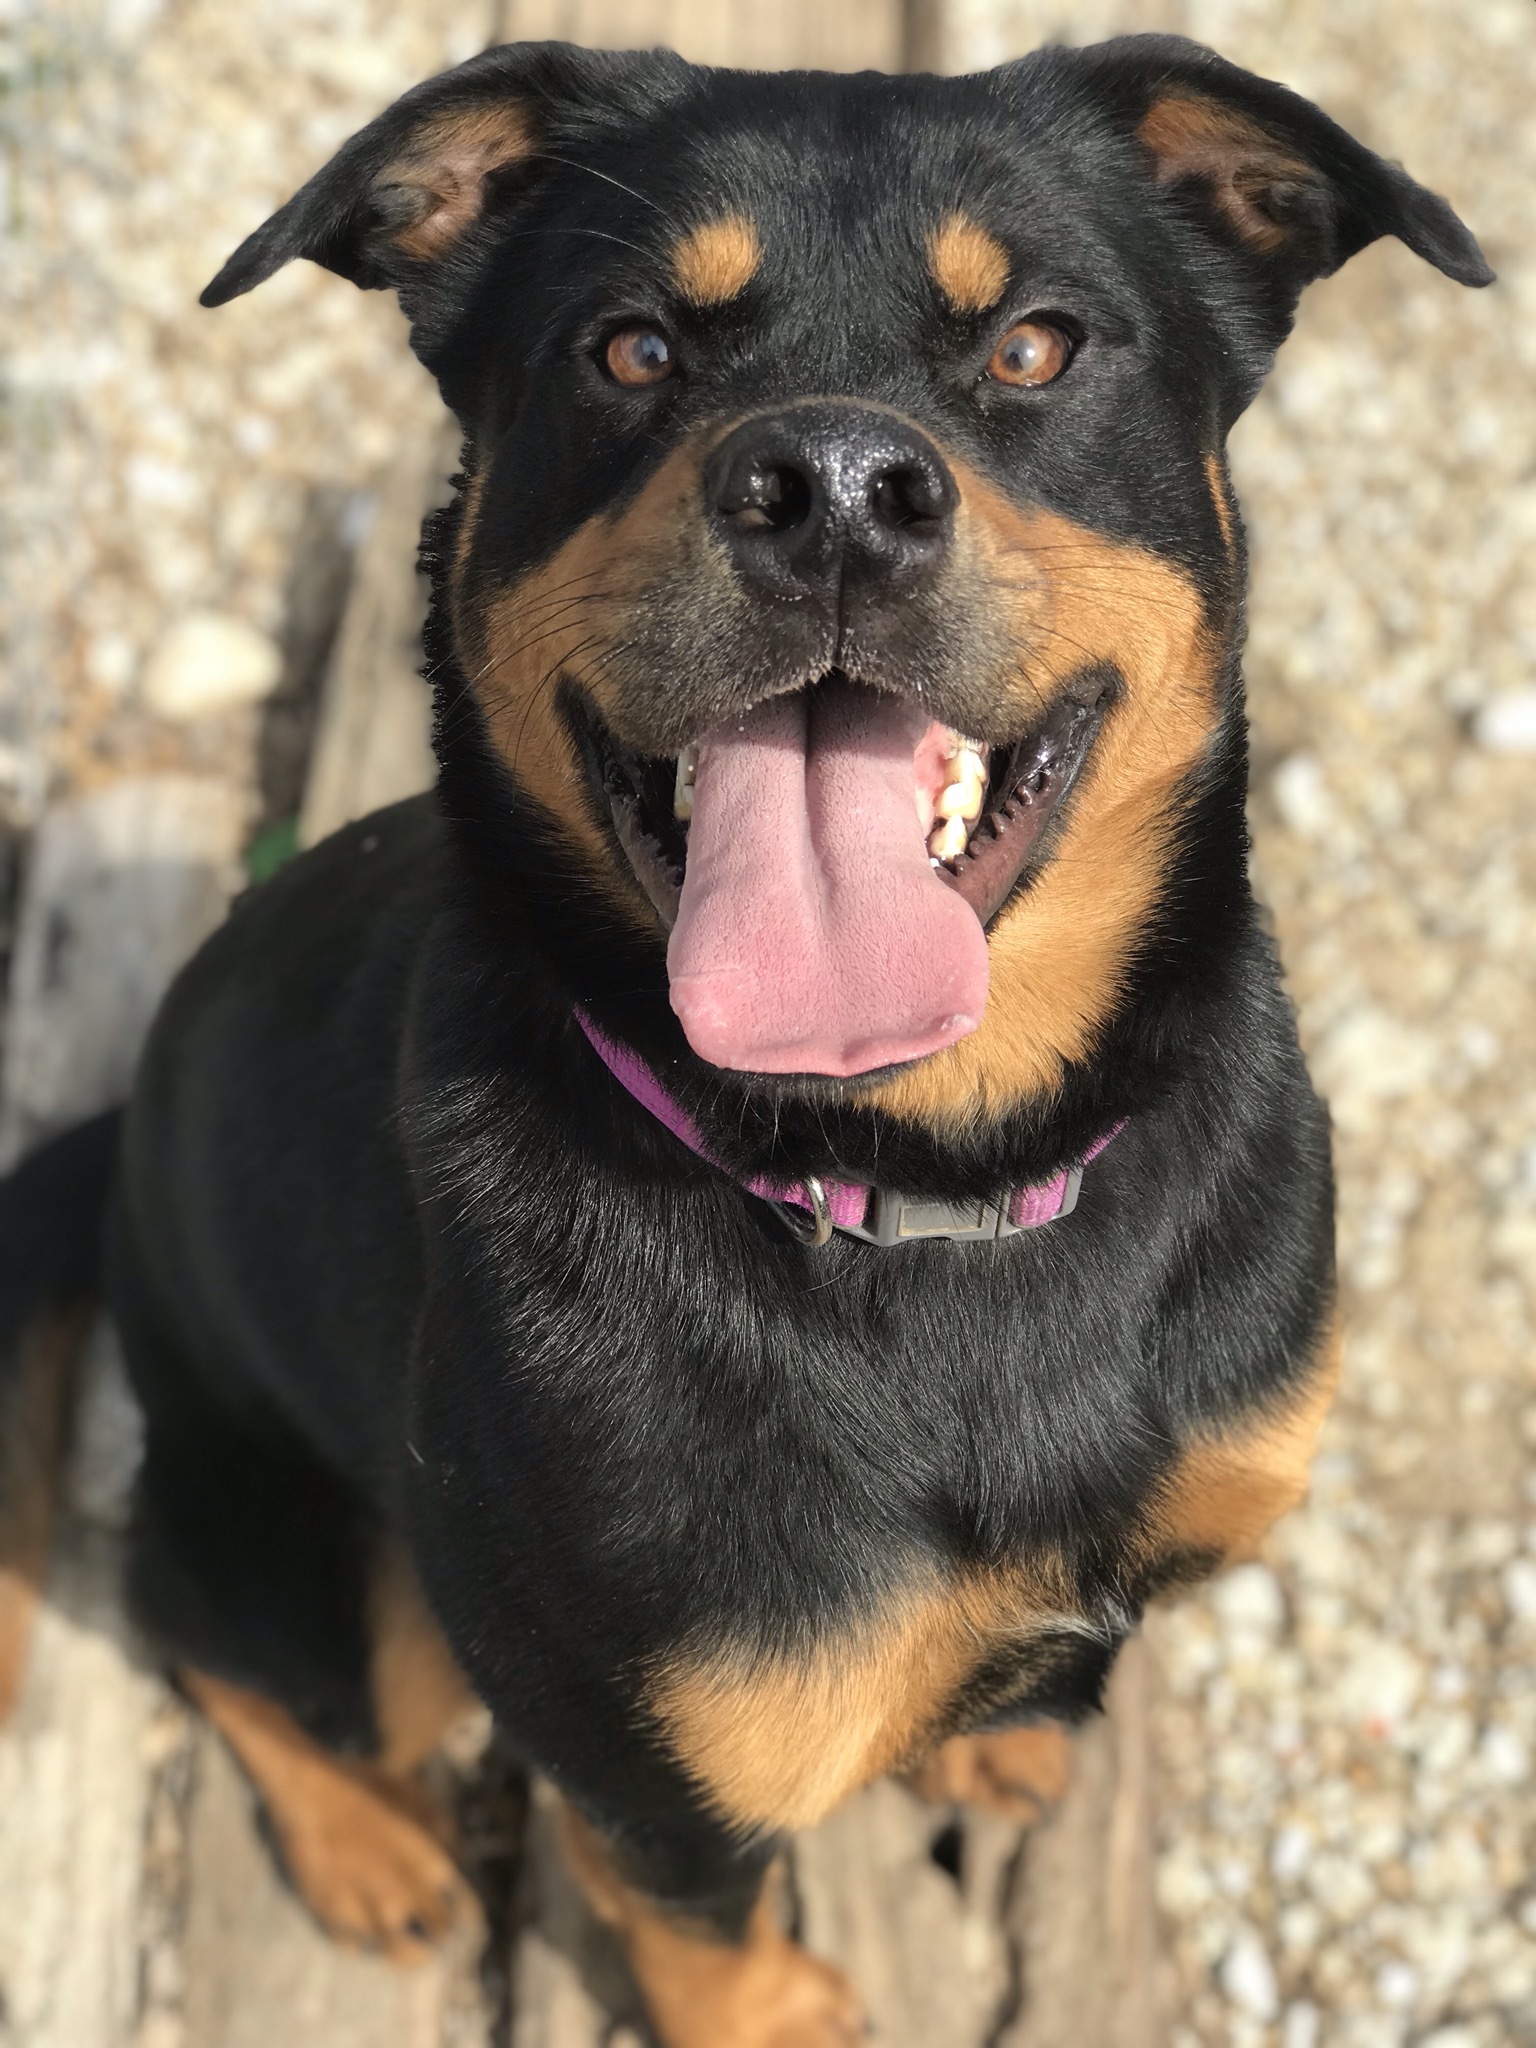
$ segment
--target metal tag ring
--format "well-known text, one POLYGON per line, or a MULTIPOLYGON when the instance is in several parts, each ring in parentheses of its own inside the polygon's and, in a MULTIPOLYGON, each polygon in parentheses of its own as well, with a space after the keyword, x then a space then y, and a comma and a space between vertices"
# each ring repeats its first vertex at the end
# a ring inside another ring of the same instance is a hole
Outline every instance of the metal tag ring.
POLYGON ((806 1176, 803 1185, 812 1205, 809 1218, 798 1204, 782 1202, 775 1205, 791 1233, 797 1241, 810 1247, 820 1247, 830 1241, 834 1227, 826 1192, 820 1179, 814 1176, 806 1176))

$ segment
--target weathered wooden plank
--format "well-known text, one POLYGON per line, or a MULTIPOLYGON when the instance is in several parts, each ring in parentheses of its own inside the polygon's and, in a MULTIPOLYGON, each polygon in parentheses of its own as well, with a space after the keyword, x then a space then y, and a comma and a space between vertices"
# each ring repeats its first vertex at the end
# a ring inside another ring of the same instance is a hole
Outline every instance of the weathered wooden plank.
POLYGON ((26 1681, 15 1716, 0 1740, 0 2043, 6 2048, 127 2048, 137 2015, 139 1991, 138 1870, 149 1786, 145 1745, 163 1691, 157 1678, 142 1668, 124 1634, 117 1605, 118 1545, 110 1533, 77 1523, 63 1532, 35 1627, 26 1681))
POLYGON ((380 486, 373 521, 358 551, 353 581, 323 688, 314 749, 300 815, 300 838, 310 845, 352 819, 429 787, 436 771, 430 744, 431 693, 421 676, 421 630, 426 608, 427 589, 415 566, 421 523, 428 509, 447 500, 447 482, 457 465, 459 443, 456 428, 424 422, 419 431, 406 437, 398 461, 380 486))
MULTIPOLYGON (((121 1527, 138 1444, 137 1419, 109 1333, 99 1332, 88 1353, 65 1508, 18 1708, 0 1739, 0 2043, 6 2048, 125 2048, 138 2029, 143 2003, 141 1854, 157 1757, 155 1728, 169 1698, 125 1631, 118 1602, 121 1527)), ((245 799, 227 782, 166 776, 134 779, 44 815, 30 855, 12 971, 3 1117, 5 1157, 121 1098, 150 1018, 169 977, 219 918, 236 879, 245 799)))
POLYGON ((220 918, 240 877, 239 854, 249 808, 245 793, 224 780, 180 775, 133 777, 43 815, 30 851, 12 967, 0 1123, 0 1162, 8 1163, 44 1136, 124 1098, 142 1039, 170 976, 220 918))
POLYGON ((566 1867, 556 1839, 554 1792, 537 1780, 532 1788, 513 1972, 514 2011, 510 2048, 606 2048, 614 2026, 638 2028, 641 2023, 636 1993, 613 1936, 592 1917, 566 1867))
POLYGON ((991 2040, 1011 1998, 1012 1965, 1000 1913, 1007 1876, 1019 1852, 1020 1829, 975 1815, 963 1816, 921 1801, 906 1786, 887 1780, 858 1795, 818 1829, 798 1840, 792 1852, 801 1937, 812 1951, 839 1965, 860 1989, 877 2048, 980 2048, 991 2040))
POLYGON ((1106 1716, 1084 1730, 1075 1744, 1074 1783, 1059 1812, 1031 1837, 1007 1922, 1018 1952, 1021 1995, 1017 2017, 998 2039, 998 2048, 1157 2048, 1164 2034, 1158 2007, 1156 1923, 1153 1889, 1149 1654, 1139 1637, 1124 1648, 1112 1679, 1106 1716))

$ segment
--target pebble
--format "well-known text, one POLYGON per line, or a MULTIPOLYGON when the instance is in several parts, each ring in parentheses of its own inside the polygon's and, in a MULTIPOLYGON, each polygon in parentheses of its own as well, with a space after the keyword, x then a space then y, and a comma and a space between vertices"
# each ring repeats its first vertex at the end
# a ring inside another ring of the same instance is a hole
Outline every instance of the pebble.
POLYGON ((1250 1929, 1241 1929, 1220 1965, 1219 1980, 1225 1993, 1241 2011, 1260 2022, 1272 2022, 1278 2014, 1279 2004, 1276 1975, 1268 1955, 1256 1932, 1250 1929))
POLYGON ((1528 690, 1506 693, 1481 707, 1474 720, 1473 729, 1478 745, 1496 754, 1527 755, 1536 754, 1536 687, 1528 690))
POLYGON ((1271 793, 1283 821, 1294 831, 1309 839, 1321 840, 1338 825, 1339 809, 1328 788, 1324 768, 1315 755, 1300 752, 1282 763, 1271 778, 1271 793))
POLYGON ((185 615, 171 627, 149 657, 140 684, 140 695, 147 709, 178 724, 261 701, 274 690, 282 674, 282 652, 271 638, 236 617, 211 610, 198 610, 185 615))
POLYGON ((1299 2001, 1287 2007, 1284 2015, 1281 2037, 1282 2048, 1318 2048, 1321 2029, 1321 2017, 1317 2007, 1309 2001, 1299 2001))

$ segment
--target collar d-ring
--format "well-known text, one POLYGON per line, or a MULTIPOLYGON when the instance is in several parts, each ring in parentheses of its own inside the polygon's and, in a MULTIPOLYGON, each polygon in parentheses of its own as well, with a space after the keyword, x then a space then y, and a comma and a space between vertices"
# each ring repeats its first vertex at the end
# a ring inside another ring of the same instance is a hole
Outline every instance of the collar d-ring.
POLYGON ((808 1174, 801 1184, 810 1205, 809 1215, 796 1203, 776 1202, 774 1206, 796 1240, 810 1247, 821 1247, 830 1241, 834 1226, 826 1191, 820 1178, 808 1174))

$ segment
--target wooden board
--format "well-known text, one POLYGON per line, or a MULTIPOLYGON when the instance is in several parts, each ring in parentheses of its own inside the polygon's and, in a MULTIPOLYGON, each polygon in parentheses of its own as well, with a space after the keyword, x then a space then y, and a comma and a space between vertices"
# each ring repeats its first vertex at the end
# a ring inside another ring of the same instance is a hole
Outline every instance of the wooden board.
POLYGON ((1111 1681, 1106 1716, 1088 1726, 1076 1740, 1074 1784, 1059 1813, 1030 1839, 1004 1919, 1017 1961, 1017 2008, 1012 2022, 996 2037, 995 2048, 1158 2048, 1163 2039, 1153 1884, 1153 1826, 1150 1691, 1154 1683, 1148 1646, 1138 1637, 1123 1649, 1111 1681))
POLYGON ((378 489, 371 525, 360 546, 353 581, 324 684, 313 753, 300 814, 300 842, 311 845, 349 821, 430 786, 436 771, 430 744, 431 693, 422 676, 421 632, 428 592, 415 564, 425 512, 447 500, 460 449, 457 431, 446 415, 409 433, 395 464, 378 489))
MULTIPOLYGON (((90 1348, 61 1526, 18 1709, 0 1738, 0 2043, 5 2048, 128 2048, 145 2013, 144 1848, 163 1755, 159 1733, 170 1695, 124 1625, 119 1600, 121 1532, 138 1445, 136 1416, 111 1336, 103 1330, 90 1348)), ((44 815, 29 853, 11 978, 2 1124, 7 1157, 123 1096, 147 1024, 171 975, 222 915, 235 881, 247 799, 239 786, 204 778, 159 776, 130 779, 44 815)))
POLYGON ((46 812, 28 851, 9 991, 3 1083, 0 1087, 0 1166, 44 1137, 124 1097, 144 1034, 172 973, 219 920, 240 878, 239 855, 250 805, 247 791, 222 779, 182 775, 129 777, 79 801, 46 812))

